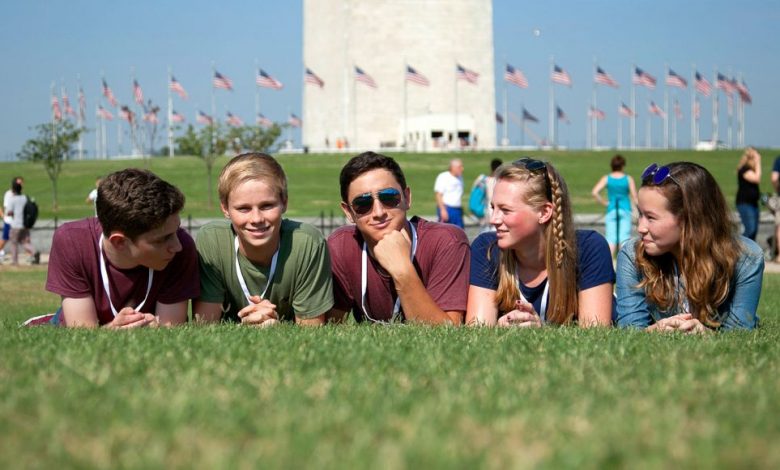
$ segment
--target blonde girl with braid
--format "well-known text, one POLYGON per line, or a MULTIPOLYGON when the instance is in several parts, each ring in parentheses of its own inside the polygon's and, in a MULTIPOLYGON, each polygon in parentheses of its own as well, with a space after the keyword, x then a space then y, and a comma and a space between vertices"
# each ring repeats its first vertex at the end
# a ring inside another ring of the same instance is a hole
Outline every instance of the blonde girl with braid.
POLYGON ((642 185, 638 192, 638 207, 640 214, 637 227, 639 238, 629 242, 619 251, 617 263, 617 321, 619 326, 643 328, 649 331, 677 331, 687 333, 704 333, 715 330, 752 329, 758 325, 757 309, 761 291, 764 266, 763 251, 754 241, 738 234, 734 218, 716 181, 706 169, 696 163, 679 162, 661 166, 652 163, 642 174, 642 185))
POLYGON ((472 325, 538 327, 544 324, 592 326, 610 325, 613 317, 613 286, 615 278, 609 246, 603 236, 591 230, 574 230, 569 194, 564 180, 552 164, 525 157, 498 168, 495 174, 496 182, 491 203, 493 211, 490 221, 497 231, 480 234, 472 243, 470 279, 466 323, 472 325))

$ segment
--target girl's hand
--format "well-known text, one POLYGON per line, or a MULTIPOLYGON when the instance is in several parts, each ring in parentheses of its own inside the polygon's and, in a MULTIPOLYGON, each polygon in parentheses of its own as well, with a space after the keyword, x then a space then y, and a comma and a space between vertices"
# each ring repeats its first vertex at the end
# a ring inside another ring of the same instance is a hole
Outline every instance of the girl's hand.
POLYGON ((541 319, 530 303, 517 300, 515 309, 500 317, 497 322, 498 326, 507 327, 541 327, 542 325, 541 319))

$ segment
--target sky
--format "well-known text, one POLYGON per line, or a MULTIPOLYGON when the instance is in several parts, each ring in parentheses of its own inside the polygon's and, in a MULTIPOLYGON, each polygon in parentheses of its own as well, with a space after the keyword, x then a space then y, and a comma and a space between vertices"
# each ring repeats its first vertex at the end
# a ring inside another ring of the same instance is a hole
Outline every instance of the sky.
MULTIPOLYGON (((59 97, 63 86, 75 108, 79 79, 88 100, 87 127, 95 129, 94 110, 100 96, 101 75, 122 102, 131 102, 133 73, 147 97, 166 109, 168 67, 191 96, 186 102, 174 97, 174 108, 193 124, 198 109, 211 113, 211 65, 234 81, 235 93, 217 90, 219 119, 228 111, 251 123, 255 108, 255 63, 286 85, 281 91, 260 88, 260 110, 269 118, 284 123, 291 112, 301 116, 302 76, 302 1, 155 1, 115 2, 76 0, 66 2, 31 0, 5 3, 0 21, 0 47, 4 65, 0 80, 0 97, 8 112, 0 114, 0 160, 13 159, 26 140, 34 136, 31 127, 51 119, 50 96, 53 83, 59 97)), ((506 62, 521 70, 530 82, 527 89, 508 87, 509 110, 519 116, 523 106, 541 121, 528 127, 534 134, 547 136, 550 58, 572 76, 573 87, 555 86, 555 99, 572 123, 559 123, 558 144, 580 149, 586 145, 586 113, 592 96, 594 61, 621 84, 618 89, 597 87, 597 107, 606 113, 606 120, 598 122, 598 144, 611 147, 617 143, 618 107, 622 101, 630 105, 631 73, 634 64, 659 79, 656 90, 637 89, 637 143, 644 145, 648 101, 664 106, 664 79, 666 67, 689 79, 693 65, 712 82, 714 69, 745 80, 754 102, 745 108, 746 144, 764 147, 780 147, 780 120, 775 118, 780 102, 780 40, 776 37, 780 16, 780 3, 775 0, 650 1, 646 0, 542 1, 493 0, 496 109, 503 113, 503 73, 506 62)), ((670 91, 670 103, 677 94, 684 116, 678 123, 678 146, 690 146, 690 89, 680 92, 670 91)), ((712 133, 710 100, 702 105, 701 137, 708 138, 712 133)), ((509 123, 510 144, 533 143, 514 122, 509 123)), ((651 145, 662 145, 662 120, 651 119, 651 145)), ((720 140, 727 140, 726 98, 721 95, 720 140)), ((109 153, 115 150, 116 123, 109 124, 109 153)), ((95 147, 93 131, 85 136, 85 146, 90 157, 95 147)), ((623 120, 623 144, 629 144, 628 120, 623 120)), ((498 126, 498 142, 503 136, 502 126, 498 126)), ((732 139, 736 145, 736 122, 732 139)), ((297 130, 292 139, 300 141, 297 130)))

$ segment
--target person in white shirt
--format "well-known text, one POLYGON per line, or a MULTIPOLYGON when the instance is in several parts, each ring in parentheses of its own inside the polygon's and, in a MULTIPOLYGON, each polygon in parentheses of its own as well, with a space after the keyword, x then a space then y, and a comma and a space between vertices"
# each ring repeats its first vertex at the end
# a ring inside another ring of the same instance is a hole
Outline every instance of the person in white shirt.
POLYGON ((436 198, 438 221, 452 224, 462 228, 464 227, 463 218, 462 201, 463 190, 463 180, 462 176, 464 168, 461 159, 454 159, 450 161, 449 170, 441 173, 437 177, 434 186, 435 196, 436 198))
MULTIPOLYGON (((12 189, 8 189, 4 194, 2 210, 0 214, 3 218, 3 228, 2 239, 0 239, 0 263, 5 255, 4 248, 10 237, 11 225, 13 218, 9 213, 10 202, 13 195, 12 189)), ((23 184, 23 179, 20 175, 12 179, 11 186, 15 183, 23 184)))

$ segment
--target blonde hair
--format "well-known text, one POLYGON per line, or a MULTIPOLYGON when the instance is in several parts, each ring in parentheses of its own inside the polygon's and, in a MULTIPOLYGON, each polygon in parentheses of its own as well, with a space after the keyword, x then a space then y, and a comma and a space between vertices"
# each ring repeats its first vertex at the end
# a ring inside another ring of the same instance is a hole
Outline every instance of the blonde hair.
MULTIPOLYGON (((538 170, 530 170, 518 162, 503 165, 496 170, 496 182, 507 181, 524 186, 523 202, 535 209, 541 209, 548 201, 548 192, 553 206, 553 214, 544 227, 545 247, 545 262, 548 276, 550 304, 546 316, 547 323, 563 325, 571 323, 577 315, 578 308, 576 263, 577 255, 570 200, 566 184, 556 169, 550 163, 546 163, 546 167, 538 170)), ((512 250, 501 250, 498 269, 499 283, 495 299, 500 312, 508 312, 515 308, 515 304, 519 297, 516 275, 518 263, 512 250)))
POLYGON ((742 167, 747 165, 750 169, 755 170, 757 165, 756 164, 755 154, 756 150, 752 147, 747 147, 743 153, 741 157, 737 166, 738 172, 742 167))
POLYGON ((218 184, 218 194, 221 202, 224 206, 228 206, 228 199, 231 191, 239 185, 252 180, 261 180, 277 192, 278 196, 283 202, 287 202, 287 180, 284 171, 277 161, 269 155, 262 153, 246 153, 237 156, 230 160, 221 171, 218 184))
MULTIPOLYGON (((669 163, 670 176, 656 186, 650 178, 643 182, 643 188, 653 188, 665 197, 667 209, 676 217, 680 230, 680 247, 679 274, 684 281, 686 297, 693 315, 707 326, 716 327, 720 324, 716 308, 727 299, 737 261, 743 249, 737 235, 736 227, 725 199, 716 181, 704 167, 690 162, 669 163)), ((646 254, 642 243, 636 243, 636 265, 642 277, 638 287, 643 288, 647 299, 662 309, 667 311, 682 301, 677 294, 674 256, 669 252, 655 257, 646 254)))

